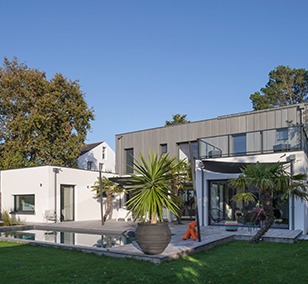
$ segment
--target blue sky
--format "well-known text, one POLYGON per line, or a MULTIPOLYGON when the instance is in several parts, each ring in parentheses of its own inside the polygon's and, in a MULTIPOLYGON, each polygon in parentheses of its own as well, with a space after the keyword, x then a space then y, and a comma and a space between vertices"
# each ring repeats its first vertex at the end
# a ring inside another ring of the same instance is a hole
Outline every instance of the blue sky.
POLYGON ((176 113, 187 114, 187 119, 194 121, 212 118, 222 115, 252 110, 252 106, 249 96, 267 83, 269 72, 279 65, 287 65, 293 68, 308 68, 308 52, 307 19, 308 1, 304 0, 219 0, 93 0, 89 1, 71 0, 16 0, 4 1, 0 1, 0 21, 1 27, 0 56, 11 59, 15 56, 29 66, 46 72, 49 79, 58 72, 73 80, 79 80, 88 105, 94 109, 96 119, 92 123, 92 132, 88 134, 87 143, 105 141, 114 148, 115 134, 161 126, 176 113))

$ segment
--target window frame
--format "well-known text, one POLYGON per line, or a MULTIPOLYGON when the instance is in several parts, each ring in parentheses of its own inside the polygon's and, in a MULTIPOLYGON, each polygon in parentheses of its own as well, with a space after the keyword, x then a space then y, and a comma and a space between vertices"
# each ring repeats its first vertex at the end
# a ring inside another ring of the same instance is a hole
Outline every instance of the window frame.
POLYGON ((93 170, 93 165, 94 165, 93 161, 87 161, 87 170, 93 170))
POLYGON ((15 194, 13 195, 14 201, 14 207, 13 211, 14 213, 23 214, 35 214, 35 194, 15 194), (25 202, 25 199, 28 199, 27 201, 30 199, 28 198, 33 198, 33 204, 29 203, 29 202, 25 202), (24 208, 26 207, 32 207, 32 209, 30 210, 25 210, 24 208), (24 200, 24 202, 22 205, 22 200, 24 200))
POLYGON ((126 148, 125 151, 125 173, 128 174, 133 174, 134 170, 133 171, 134 154, 134 148, 126 148))
POLYGON ((160 144, 160 151, 161 155, 169 153, 168 152, 168 144, 167 143, 164 143, 160 144))
POLYGON ((102 148, 102 158, 103 160, 107 159, 106 155, 107 153, 106 152, 106 148, 104 145, 102 148))

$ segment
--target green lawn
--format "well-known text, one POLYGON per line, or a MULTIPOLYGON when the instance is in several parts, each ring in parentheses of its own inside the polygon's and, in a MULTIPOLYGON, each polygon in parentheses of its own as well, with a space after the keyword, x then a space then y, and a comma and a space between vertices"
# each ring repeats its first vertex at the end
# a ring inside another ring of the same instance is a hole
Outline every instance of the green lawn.
POLYGON ((208 251, 185 257, 181 259, 162 263, 158 265, 142 261, 106 257, 69 250, 27 245, 0 241, 0 283, 107 283, 229 283, 297 283, 308 283, 308 241, 299 242, 295 244, 263 243, 253 244, 243 241, 236 241, 226 245, 218 246, 208 251))

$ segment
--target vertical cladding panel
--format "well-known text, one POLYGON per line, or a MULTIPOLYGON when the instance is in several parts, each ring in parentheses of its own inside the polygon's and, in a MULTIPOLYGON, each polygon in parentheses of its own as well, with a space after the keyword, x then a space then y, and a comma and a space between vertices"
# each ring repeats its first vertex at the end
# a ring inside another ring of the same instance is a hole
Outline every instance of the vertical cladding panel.
POLYGON ((197 134, 196 138, 200 138, 204 137, 209 136, 210 130, 210 129, 208 121, 204 121, 199 123, 197 129, 196 127, 197 134))
POLYGON ((277 128, 281 128, 283 124, 282 119, 282 114, 283 110, 276 110, 275 113, 275 126, 273 127, 277 128))
POLYGON ((258 113, 253 116, 254 118, 254 124, 255 130, 260 130, 262 129, 261 124, 262 126, 262 119, 263 119, 261 114, 259 113, 258 113))
POLYGON ((234 117, 230 118, 231 128, 231 133, 241 133, 246 132, 246 116, 236 116, 238 117, 234 117))
POLYGON ((267 129, 267 112, 261 112, 260 115, 260 129, 262 130, 267 129))
POLYGON ((300 122, 300 114, 298 110, 296 109, 298 108, 290 108, 292 109, 288 109, 287 115, 287 119, 288 121, 292 121, 293 125, 295 125, 300 122))
POLYGON ((265 124, 265 129, 268 128, 266 129, 271 129, 275 128, 276 122, 276 117, 275 112, 271 111, 269 111, 265 113, 265 117, 264 117, 266 125, 265 124))
POLYGON ((211 133, 212 135, 210 136, 215 136, 219 135, 219 120, 215 120, 211 121, 211 133))
POLYGON ((257 153, 261 152, 261 136, 260 132, 252 132, 247 134, 247 152, 250 153, 257 153))
POLYGON ((254 114, 250 115, 247 115, 246 121, 247 123, 247 132, 255 131, 256 127, 256 115, 252 115, 254 114))
POLYGON ((217 125, 217 133, 212 136, 221 135, 225 135, 225 134, 230 132, 230 119, 228 118, 222 118, 224 119, 215 120, 217 125))
POLYGON ((199 125, 200 132, 199 133, 198 138, 207 137, 205 136, 210 136, 211 130, 211 126, 210 121, 204 121, 203 123, 199 125))
POLYGON ((277 121, 276 124, 276 128, 285 127, 287 126, 288 116, 289 110, 287 109, 282 109, 281 112, 280 117, 280 121, 277 121))
MULTIPOLYGON (((205 125, 206 129, 207 134, 208 132, 208 136, 212 136, 213 136, 212 123, 212 121, 207 121, 205 125)), ((207 135, 202 136, 205 137, 207 136, 207 135)))

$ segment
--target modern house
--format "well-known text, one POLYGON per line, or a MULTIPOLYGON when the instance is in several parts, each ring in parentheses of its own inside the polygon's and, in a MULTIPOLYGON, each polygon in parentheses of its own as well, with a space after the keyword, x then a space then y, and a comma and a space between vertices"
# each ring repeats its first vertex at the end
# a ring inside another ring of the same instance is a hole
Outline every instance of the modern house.
MULTIPOLYGON (((162 127, 120 134, 116 134, 116 171, 121 175, 133 173, 132 164, 134 158, 138 158, 139 152, 145 156, 150 150, 159 153, 167 153, 180 159, 185 158, 193 162, 196 169, 196 180, 197 206, 200 224, 204 226, 231 219, 236 219, 242 214, 257 209, 255 204, 236 204, 232 198, 236 190, 229 186, 228 180, 239 175, 241 167, 248 163, 254 163, 258 161, 271 163, 281 161, 289 165, 290 174, 307 173, 308 164, 307 155, 306 114, 308 103, 277 108, 222 116, 216 118, 178 125, 162 127)), ((287 201, 277 200, 275 227, 295 229, 301 229, 305 234, 308 230, 308 204, 290 196, 287 201)))
MULTIPOLYGON (((46 166, 4 170, 0 172, 1 212, 8 211, 11 216, 15 216, 15 218, 25 222, 50 222, 96 220, 100 220, 100 202, 92 188, 99 176, 99 172, 86 170, 61 167, 46 166)), ((114 199, 114 205, 115 211, 119 206, 121 195, 114 199)), ((111 177, 116 175, 111 173, 102 173, 102 176, 111 177)))
POLYGON ((104 172, 115 172, 115 153, 107 143, 103 141, 103 142, 92 143, 90 144, 86 144, 82 147, 80 155, 77 160, 78 168, 82 169, 98 171, 100 169, 104 172))

